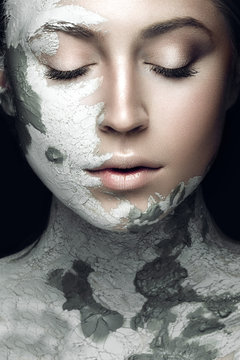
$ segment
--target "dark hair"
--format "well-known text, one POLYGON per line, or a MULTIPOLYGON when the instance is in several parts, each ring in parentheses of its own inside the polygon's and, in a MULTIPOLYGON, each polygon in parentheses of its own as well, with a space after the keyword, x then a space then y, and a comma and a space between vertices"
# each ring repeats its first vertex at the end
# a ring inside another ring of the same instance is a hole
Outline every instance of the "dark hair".
POLYGON ((238 53, 240 53, 240 5, 238 1, 239 0, 212 0, 213 2, 216 6, 220 10, 227 20, 229 25, 230 25, 230 29, 232 36, 234 46, 238 53))
POLYGON ((6 20, 4 14, 4 6, 5 0, 0 0, 0 56, 4 54, 5 42, 5 36, 6 20))

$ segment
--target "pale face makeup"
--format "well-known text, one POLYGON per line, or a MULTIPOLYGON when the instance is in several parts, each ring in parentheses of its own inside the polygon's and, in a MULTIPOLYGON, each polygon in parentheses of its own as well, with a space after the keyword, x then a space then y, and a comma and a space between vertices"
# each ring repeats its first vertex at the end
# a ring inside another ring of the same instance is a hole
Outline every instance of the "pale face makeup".
POLYGON ((220 142, 226 110, 231 102, 232 89, 231 84, 232 45, 227 25, 223 17, 210 1, 178 0, 115 1, 105 0, 45 1, 7 0, 7 11, 10 19, 7 31, 7 67, 21 124, 21 140, 25 147, 27 160, 42 180, 63 203, 89 222, 99 227, 114 230, 125 230, 153 224, 170 212, 198 186, 215 156, 220 142))

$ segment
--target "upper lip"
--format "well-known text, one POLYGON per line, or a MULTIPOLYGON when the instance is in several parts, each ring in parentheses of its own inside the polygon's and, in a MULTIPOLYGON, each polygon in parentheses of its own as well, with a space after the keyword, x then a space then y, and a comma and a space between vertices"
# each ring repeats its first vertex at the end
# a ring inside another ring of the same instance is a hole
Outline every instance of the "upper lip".
POLYGON ((109 160, 108 160, 103 164, 99 167, 91 168, 86 169, 86 170, 91 171, 97 171, 109 169, 129 169, 129 170, 134 168, 143 167, 155 169, 159 169, 163 166, 161 165, 155 161, 151 161, 147 159, 141 157, 137 157, 131 156, 133 157, 119 156, 114 156, 109 160))

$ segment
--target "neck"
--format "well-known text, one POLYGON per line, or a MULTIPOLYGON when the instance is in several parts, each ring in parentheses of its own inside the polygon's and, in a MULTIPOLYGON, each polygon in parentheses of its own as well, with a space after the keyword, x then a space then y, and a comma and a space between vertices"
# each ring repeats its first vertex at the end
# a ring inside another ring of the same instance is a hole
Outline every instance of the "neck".
MULTIPOLYGON (((72 316, 80 310, 81 318, 81 327, 84 337, 93 336, 93 343, 111 335, 117 339, 126 332, 125 346, 133 346, 126 340, 130 333, 136 341, 136 348, 149 349, 148 344, 159 359, 164 354, 168 358, 177 351, 191 349, 186 341, 198 339, 192 350, 195 358, 207 359, 209 352, 205 352, 204 345, 215 344, 222 355, 230 351, 235 340, 229 343, 225 333, 220 331, 227 325, 228 318, 236 309, 235 305, 240 301, 239 283, 236 279, 236 271, 239 263, 240 249, 218 233, 205 207, 200 189, 190 196, 162 221, 152 227, 138 233, 120 233, 101 230, 87 223, 74 214, 57 200, 53 199, 49 225, 41 239, 28 255, 20 257, 22 264, 27 271, 36 272, 38 279, 52 289, 55 301, 59 301, 61 307, 72 316), (100 325, 99 319, 103 319, 104 329, 100 325), (226 325, 222 323, 226 317, 226 325)), ((235 325, 230 325, 229 335, 235 325)), ((51 304, 53 299, 50 291, 51 304)))
POLYGON ((198 236, 202 238, 210 238, 223 237, 216 228, 211 219, 204 203, 200 189, 198 189, 181 204, 173 212, 153 226, 143 229, 141 226, 141 231, 133 233, 129 232, 117 232, 99 229, 88 223, 70 210, 57 199, 53 197, 48 226, 41 238, 37 246, 37 251, 42 258, 42 253, 54 248, 53 256, 57 258, 60 256, 79 259, 91 262, 96 258, 111 259, 115 257, 117 262, 122 260, 126 255, 133 260, 150 260, 149 256, 156 256, 156 245, 164 251, 167 242, 172 249, 177 248, 181 251, 186 245, 190 245, 192 240, 198 236))
POLYGON ((141 232, 133 233, 114 232, 102 230, 88 223, 75 214, 54 197, 52 203, 49 224, 41 239, 31 253, 31 259, 35 258, 35 264, 49 275, 57 269, 61 269, 65 272, 78 272, 77 267, 81 266, 81 273, 83 269, 87 274, 87 280, 90 285, 95 296, 102 305, 113 310, 117 310, 130 320, 140 310, 147 299, 140 292, 136 293, 136 275, 143 267, 153 263, 158 258, 168 259, 172 254, 176 257, 180 255, 186 247, 190 247, 192 240, 196 235, 203 236, 209 234, 209 219, 200 191, 191 195, 170 214, 164 219, 150 228, 141 228, 141 232))

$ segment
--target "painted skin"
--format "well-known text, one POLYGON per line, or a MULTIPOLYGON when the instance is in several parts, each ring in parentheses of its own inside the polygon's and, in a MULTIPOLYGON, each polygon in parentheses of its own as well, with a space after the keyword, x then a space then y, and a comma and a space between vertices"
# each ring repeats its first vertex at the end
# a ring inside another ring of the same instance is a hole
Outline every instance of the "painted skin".
MULTIPOLYGON (((27 250, 20 254, 2 260, 0 264, 1 276, 1 296, 2 316, 0 336, 2 358, 23 359, 30 355, 32 360, 45 359, 105 359, 115 360, 136 359, 159 359, 164 353, 165 359, 198 360, 220 359, 238 350, 240 293, 237 280, 240 276, 238 269, 240 252, 238 247, 222 237, 215 231, 200 198, 195 201, 195 196, 187 198, 175 213, 150 230, 142 233, 125 235, 105 232, 100 229, 96 237, 96 229, 83 221, 78 221, 78 227, 73 230, 69 238, 69 227, 76 223, 77 215, 73 215, 67 208, 63 211, 61 203, 54 201, 49 228, 35 247, 27 250)), ((232 359, 239 360, 237 355, 232 359)))
POLYGON ((32 359, 87 359, 92 360, 157 359, 216 360, 236 352, 234 360, 239 360, 238 354, 240 289, 238 283, 239 249, 216 232, 200 197, 187 197, 200 182, 216 153, 221 136, 225 112, 234 100, 235 90, 231 78, 232 48, 226 22, 209 0, 198 3, 192 0, 150 1, 115 1, 113 6, 111 1, 47 1, 23 2, 8 0, 8 11, 12 17, 8 29, 7 73, 13 90, 15 105, 19 116, 20 136, 28 160, 33 168, 55 194, 49 226, 37 245, 22 254, 1 261, 1 285, 2 322, 0 334, 3 358, 22 360, 30 354, 32 359), (118 191, 102 186, 100 179, 85 170, 104 166, 108 161, 133 166, 147 155, 145 161, 158 168, 154 176, 140 188, 118 191), (39 34, 34 27, 54 18, 53 27, 59 14, 72 23, 77 19, 98 32, 98 41, 69 36, 64 32, 58 33, 59 49, 56 45, 56 38, 49 35, 53 45, 49 52, 49 43, 43 55, 44 43, 42 37, 38 48, 39 34), (211 38, 203 29, 187 25, 170 32, 143 40, 140 35, 143 30, 156 22, 187 15, 202 22, 212 33, 211 38), (89 73, 69 81, 46 78, 46 64, 64 72, 87 65, 89 73), (169 68, 183 67, 189 63, 193 67, 191 75, 180 78, 170 78, 153 70, 152 64, 169 68), (25 23, 25 19, 33 19, 35 24, 25 23), (123 233, 105 231, 118 228, 123 233), (136 7, 142 16, 135 17, 136 7), (177 206, 175 213, 167 214, 177 206))

